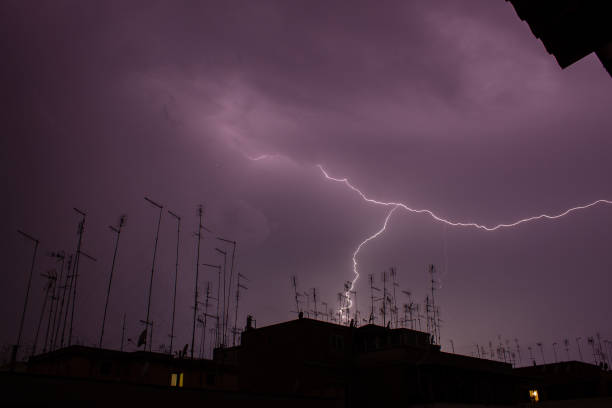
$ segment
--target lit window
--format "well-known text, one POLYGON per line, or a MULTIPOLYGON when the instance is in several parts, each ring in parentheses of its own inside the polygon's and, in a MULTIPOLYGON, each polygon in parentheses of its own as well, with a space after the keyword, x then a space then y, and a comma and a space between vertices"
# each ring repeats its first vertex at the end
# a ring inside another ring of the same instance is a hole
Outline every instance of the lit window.
POLYGON ((537 402, 539 401, 539 397, 538 392, 537 390, 529 390, 529 391, 530 400, 533 402, 537 402))
MULTIPOLYGON (((179 385, 177 386, 182 387, 183 387, 183 373, 180 373, 179 378, 179 385)), ((537 395, 537 392, 536 393, 537 395)))
POLYGON ((177 386, 177 374, 173 373, 171 375, 170 382, 170 386, 175 387, 177 386))

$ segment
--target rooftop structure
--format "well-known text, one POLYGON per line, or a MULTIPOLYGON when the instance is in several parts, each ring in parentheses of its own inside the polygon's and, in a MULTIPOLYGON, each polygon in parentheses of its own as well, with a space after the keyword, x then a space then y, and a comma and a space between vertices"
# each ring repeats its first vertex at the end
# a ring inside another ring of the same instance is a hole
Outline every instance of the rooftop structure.
POLYGON ((245 401, 258 399, 268 406, 282 405, 303 406, 314 403, 318 407, 360 407, 425 404, 477 404, 495 406, 529 402, 529 396, 551 400, 567 397, 608 397, 603 403, 609 403, 612 392, 610 373, 597 366, 574 362, 513 369, 508 363, 443 352, 428 333, 404 328, 392 328, 369 324, 361 327, 343 325, 301 317, 294 320, 258 328, 252 326, 249 319, 239 346, 214 349, 213 360, 184 358, 188 353, 184 351, 179 359, 170 355, 145 351, 126 352, 79 346, 72 346, 34 356, 28 362, 27 373, 6 374, 1 392, 23 402, 15 393, 26 388, 33 392, 20 396, 27 402, 49 387, 58 399, 58 386, 70 387, 70 397, 81 403, 89 403, 94 396, 91 392, 123 392, 132 400, 148 400, 154 407, 174 395, 174 403, 221 403, 227 407, 244 405, 245 401))
POLYGON ((555 57, 561 68, 566 68, 594 51, 608 72, 612 77, 612 24, 610 20, 612 13, 612 2, 607 1, 553 0, 505 0, 510 1, 520 19, 526 21, 535 37, 541 40, 547 51, 555 57))

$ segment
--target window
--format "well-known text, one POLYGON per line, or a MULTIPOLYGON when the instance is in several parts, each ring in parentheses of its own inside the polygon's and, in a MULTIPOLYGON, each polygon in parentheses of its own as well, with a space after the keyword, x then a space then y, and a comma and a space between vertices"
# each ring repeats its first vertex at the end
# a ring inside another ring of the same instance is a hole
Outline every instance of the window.
POLYGON ((170 382, 170 386, 175 387, 178 385, 178 388, 179 387, 183 387, 183 380, 184 376, 182 375, 185 373, 171 373, 170 382))

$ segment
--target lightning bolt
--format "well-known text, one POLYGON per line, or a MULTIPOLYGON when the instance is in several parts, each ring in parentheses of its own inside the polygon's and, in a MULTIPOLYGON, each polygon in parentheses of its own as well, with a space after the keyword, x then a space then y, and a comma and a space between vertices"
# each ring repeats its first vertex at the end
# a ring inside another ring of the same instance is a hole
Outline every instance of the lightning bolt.
POLYGON ((326 179, 335 182, 342 183, 355 192, 366 202, 382 206, 391 206, 392 208, 388 214, 381 229, 360 243, 353 254, 353 272, 355 276, 351 283, 351 288, 344 294, 348 301, 348 307, 346 312, 341 310, 341 314, 348 313, 353 303, 350 297, 351 292, 360 275, 358 271, 357 257, 362 247, 370 241, 380 236, 385 230, 392 214, 396 209, 401 208, 409 212, 417 214, 426 214, 435 220, 454 227, 471 227, 490 232, 505 228, 515 227, 521 224, 542 219, 553 220, 563 217, 573 212, 586 209, 601 204, 612 204, 612 201, 604 199, 596 200, 587 204, 576 206, 554 215, 542 214, 521 219, 511 223, 505 223, 489 226, 472 222, 460 222, 448 220, 437 215, 432 211, 427 209, 415 209, 410 207, 403 203, 378 201, 369 197, 358 188, 351 184, 347 178, 338 178, 330 176, 323 166, 319 164, 317 166, 326 179))
MULTIPOLYGON (((386 229, 389 221, 394 211, 400 207, 395 205, 387 214, 384 221, 383 226, 376 232, 370 236, 360 243, 354 252, 352 257, 353 263, 353 271, 355 276, 351 282, 351 286, 345 294, 345 296, 348 301, 348 307, 346 313, 348 313, 353 304, 352 300, 350 296, 350 292, 354 289, 354 286, 360 275, 358 271, 358 266, 357 257, 362 247, 370 241, 375 239, 379 237, 386 229)), ((341 314, 344 314, 346 312, 341 310, 341 314)))
POLYGON ((542 219, 554 220, 565 216, 575 211, 582 210, 601 204, 612 204, 612 200, 600 199, 587 204, 570 208, 558 214, 552 215, 546 214, 542 214, 521 219, 511 223, 499 224, 492 226, 488 226, 472 222, 457 222, 448 220, 437 215, 432 211, 427 209, 417 209, 411 208, 405 204, 397 202, 388 202, 380 201, 370 198, 359 189, 350 183, 347 178, 339 178, 331 177, 321 165, 317 165, 326 179, 344 184, 352 190, 358 193, 364 201, 374 204, 384 206, 389 206, 400 207, 412 213, 422 214, 426 214, 435 220, 451 226, 460 227, 472 227, 487 231, 493 231, 504 228, 514 227, 524 223, 542 219))
MULTIPOLYGON (((380 206, 392 207, 388 213, 381 228, 376 232, 361 242, 357 247, 353 254, 353 272, 355 276, 351 283, 349 290, 345 292, 345 296, 348 300, 348 307, 346 311, 340 310, 341 314, 348 313, 353 304, 350 294, 359 277, 357 257, 363 246, 383 234, 394 211, 400 208, 414 214, 424 214, 428 215, 436 221, 455 227, 469 227, 478 229, 489 232, 495 231, 501 229, 515 227, 525 223, 540 220, 553 220, 561 218, 574 212, 587 209, 601 204, 612 205, 612 200, 600 199, 594 201, 586 204, 575 206, 557 214, 548 214, 544 213, 537 215, 525 218, 509 223, 502 223, 495 225, 488 226, 474 222, 469 222, 453 221, 442 217, 436 214, 431 210, 427 209, 418 209, 412 208, 405 204, 400 202, 392 202, 381 201, 371 198, 354 185, 346 178, 340 178, 332 177, 321 164, 317 164, 316 166, 327 180, 343 184, 356 193, 366 202, 380 206)), ((279 156, 278 154, 272 155, 267 155, 263 154, 255 158, 248 157, 252 160, 260 160, 279 156)))

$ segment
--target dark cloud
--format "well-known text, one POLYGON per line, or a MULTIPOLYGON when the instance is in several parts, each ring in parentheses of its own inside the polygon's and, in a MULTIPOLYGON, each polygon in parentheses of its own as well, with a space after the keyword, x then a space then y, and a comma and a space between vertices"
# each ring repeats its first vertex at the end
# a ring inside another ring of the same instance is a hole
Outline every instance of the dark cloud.
MULTIPOLYGON (((127 312, 130 335, 135 335, 144 314, 157 212, 141 198, 146 194, 183 216, 179 287, 179 344, 189 338, 195 259, 196 204, 205 204, 205 223, 215 232, 205 236, 202 258, 217 263, 215 233, 238 240, 238 267, 251 281, 241 310, 255 314, 260 324, 287 319, 293 306, 288 277, 298 275, 302 291, 316 286, 331 308, 345 280, 353 278, 351 255, 359 243, 381 227, 386 210, 362 202, 354 192, 324 179, 314 165, 321 163, 336 177, 347 177, 374 198, 402 201, 416 208, 429 208, 450 219, 495 224, 543 212, 556 213, 574 205, 612 196, 609 185, 611 81, 592 55, 562 72, 506 1, 461 3, 372 2, 4 2, 0 14, 3 93, 1 159, 3 201, 2 248, 6 267, 2 275, 3 343, 12 343, 24 290, 29 246, 14 233, 20 227, 40 237, 45 251, 75 248, 77 219, 72 206, 89 210, 85 247, 100 259, 94 265, 84 261, 76 334, 86 342, 96 341, 113 241, 105 227, 123 213, 128 213, 107 329, 110 344, 117 344, 122 314, 127 312), (262 154, 278 155, 266 160, 247 160, 262 154)), ((363 274, 376 273, 392 265, 398 266, 401 286, 422 300, 427 287, 426 265, 433 262, 441 268, 442 286, 439 295, 444 321, 443 336, 469 352, 471 344, 497 337, 552 341, 600 331, 609 338, 610 280, 610 208, 598 207, 555 222, 542 221, 492 233, 446 227, 424 216, 397 211, 386 234, 364 248, 359 259, 363 274)), ((159 324, 155 344, 167 342, 174 262, 176 222, 164 214, 153 298, 153 317, 159 324)), ((42 255, 38 264, 26 337, 31 341, 43 283, 38 274, 54 264, 42 255)), ((360 309, 367 310, 365 278, 357 284, 360 309)), ((216 279, 213 271, 203 270, 202 282, 216 279)))

